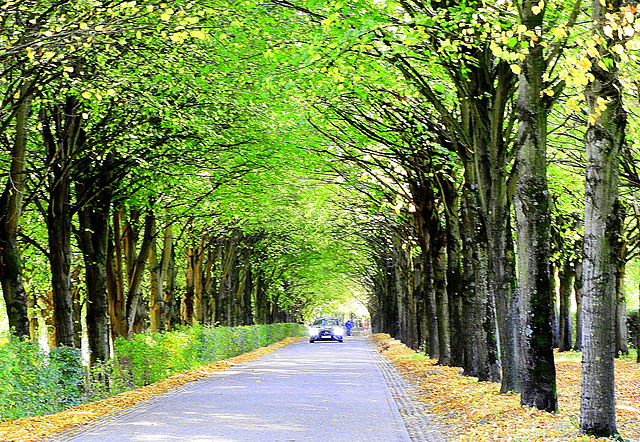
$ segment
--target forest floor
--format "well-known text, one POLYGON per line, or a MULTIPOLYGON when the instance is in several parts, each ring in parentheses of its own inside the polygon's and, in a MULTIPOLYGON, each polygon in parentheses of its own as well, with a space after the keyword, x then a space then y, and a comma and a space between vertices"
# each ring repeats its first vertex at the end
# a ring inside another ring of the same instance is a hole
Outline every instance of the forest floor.
MULTIPOLYGON (((417 392, 417 399, 425 405, 435 422, 441 426, 448 439, 458 442, 476 442, 480 441, 503 442, 563 441, 574 442, 593 441, 597 439, 581 435, 579 431, 580 391, 580 352, 556 354, 557 387, 560 412, 552 414, 520 406, 518 394, 499 394, 500 383, 478 382, 476 378, 461 376, 459 367, 438 366, 436 361, 414 351, 384 333, 372 336, 378 347, 378 351, 395 365, 403 376, 412 384, 417 392)), ((625 441, 640 441, 640 365, 630 358, 616 360, 616 393, 618 430, 625 441)))

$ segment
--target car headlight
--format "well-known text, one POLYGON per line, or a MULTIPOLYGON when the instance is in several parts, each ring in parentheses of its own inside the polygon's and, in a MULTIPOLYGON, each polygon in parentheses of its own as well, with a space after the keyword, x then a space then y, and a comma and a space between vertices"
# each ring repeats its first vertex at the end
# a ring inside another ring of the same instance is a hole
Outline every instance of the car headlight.
POLYGON ((343 327, 335 326, 337 327, 333 327, 333 331, 332 329, 334 335, 338 335, 340 336, 344 334, 344 330, 343 327))
POLYGON ((318 327, 310 327, 309 330, 309 334, 310 336, 314 336, 318 335, 320 331, 318 327))

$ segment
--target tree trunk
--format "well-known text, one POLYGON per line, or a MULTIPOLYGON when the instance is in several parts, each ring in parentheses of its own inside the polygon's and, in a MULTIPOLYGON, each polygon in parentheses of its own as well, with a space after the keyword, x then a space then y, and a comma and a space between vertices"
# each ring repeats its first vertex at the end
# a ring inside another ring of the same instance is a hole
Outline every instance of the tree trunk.
POLYGON ((163 309, 162 286, 162 280, 160 262, 158 259, 158 252, 157 241, 155 240, 156 232, 153 232, 154 239, 152 241, 148 260, 149 282, 149 331, 153 333, 161 330, 162 313, 163 309))
POLYGON ((130 336, 134 329, 136 322, 140 322, 140 313, 138 310, 140 306, 140 288, 152 242, 154 238, 152 233, 155 231, 155 217, 153 213, 148 213, 145 217, 144 233, 140 249, 134 262, 130 278, 127 296, 127 335, 130 336))
POLYGON ((572 339, 571 301, 572 287, 573 287, 574 271, 571 261, 567 259, 562 264, 559 270, 559 313, 558 317, 559 321, 559 352, 569 351, 573 348, 572 339))
POLYGON ((459 344, 464 342, 463 325, 462 298, 462 287, 463 283, 461 267, 462 245, 462 239, 460 227, 460 197, 452 181, 447 180, 443 186, 445 197, 445 210, 447 238, 446 245, 447 267, 447 290, 449 302, 449 309, 451 336, 451 365, 460 367, 464 366, 464 345, 459 344))
MULTIPOLYGON (((619 240, 618 247, 618 251, 616 263, 616 327, 616 348, 615 352, 616 356, 629 354, 628 341, 628 320, 626 300, 626 295, 624 285, 624 281, 626 269, 626 242, 619 240)), ((623 210, 620 210, 620 216, 624 216, 623 210)), ((622 218, 619 223, 624 223, 622 218)))
POLYGON ((576 316, 575 339, 574 350, 578 351, 582 351, 582 335, 583 337, 582 316, 580 313, 582 309, 583 287, 583 264, 582 253, 580 253, 580 257, 574 261, 575 276, 574 283, 574 288, 576 307, 577 312, 576 316))
POLYGON ((17 240, 18 227, 22 211, 23 199, 25 188, 25 170, 28 126, 27 126, 31 103, 30 96, 30 89, 26 85, 22 87, 21 97, 22 101, 16 115, 15 140, 11 153, 11 167, 5 188, 0 198, 0 280, 10 328, 14 335, 21 338, 29 338, 29 322, 27 304, 27 297, 22 278, 22 267, 17 240))
POLYGON ((507 126, 506 109, 513 95, 515 77, 506 62, 497 61, 489 49, 485 47, 484 51, 477 50, 473 55, 479 62, 478 66, 471 66, 469 78, 462 76, 458 83, 463 91, 461 110, 463 123, 473 144, 473 156, 465 152, 461 155, 464 165, 473 169, 473 176, 477 191, 477 211, 485 233, 482 238, 486 243, 486 251, 488 255, 487 279, 488 301, 495 303, 498 322, 502 372, 501 392, 519 391, 517 328, 517 284, 510 215, 511 193, 508 169, 512 160, 509 147, 505 141, 508 135, 504 133, 507 126))
POLYGON ((85 278, 87 293, 87 311, 86 316, 88 345, 90 353, 90 363, 109 360, 110 355, 109 338, 109 305, 107 291, 107 260, 109 229, 110 193, 106 190, 90 203, 79 210, 79 246, 83 254, 85 269, 85 278))
POLYGON ((115 211, 113 215, 112 241, 110 242, 108 250, 107 275, 107 289, 109 297, 109 312, 112 335, 113 341, 118 337, 127 337, 126 312, 126 301, 124 289, 125 273, 123 242, 122 236, 124 219, 124 211, 121 209, 115 211))
POLYGON ((478 219, 476 196, 470 184, 473 180, 473 170, 468 167, 465 171, 466 184, 463 190, 463 197, 461 206, 463 242, 463 296, 464 338, 465 356, 464 371, 465 375, 478 377, 479 381, 485 381, 496 382, 500 380, 500 368, 497 355, 496 330, 487 325, 493 323, 495 328, 495 312, 490 310, 493 303, 489 301, 486 283, 487 277, 486 253, 483 249, 486 244, 483 227, 478 219), (489 310, 491 314, 487 317, 489 310))
POLYGON ((245 272, 243 292, 243 300, 242 304, 243 308, 243 312, 242 325, 254 325, 252 302, 252 294, 254 290, 254 286, 253 275, 251 264, 246 264, 245 268, 245 272))
MULTIPOLYGON (((586 134, 586 149, 587 159, 585 189, 585 215, 583 296, 582 309, 583 341, 581 413, 580 430, 586 434, 605 437, 616 434, 615 385, 614 376, 615 338, 616 274, 621 227, 620 205, 618 197, 619 173, 619 158, 624 144, 627 121, 621 94, 623 88, 618 81, 615 61, 605 70, 594 60, 592 68, 594 79, 586 88, 585 95, 590 108, 591 122, 586 134), (603 99, 607 109, 602 108, 603 99)), ((593 22, 600 28, 609 9, 597 0, 591 2, 593 22)), ((611 59, 607 38, 598 48, 601 55, 611 59)), ((622 5, 620 1, 607 2, 615 9, 622 5)), ((596 28, 595 33, 602 36, 600 30, 596 28)))
POLYGON ((58 345, 75 347, 73 321, 73 302, 71 292, 70 267, 71 257, 71 183, 70 174, 77 149, 84 146, 84 137, 81 127, 81 117, 79 113, 79 103, 75 97, 68 97, 63 105, 51 107, 49 116, 46 109, 42 111, 43 136, 51 171, 49 190, 49 198, 46 217, 50 257, 51 277, 54 305, 54 314, 58 345))
MULTIPOLYGON (((72 284, 71 289, 72 302, 73 306, 74 330, 74 342, 76 348, 82 348, 83 331, 82 314, 85 304, 85 297, 82 296, 82 289, 80 284, 72 284)), ((71 281, 80 281, 80 276, 83 270, 82 266, 78 265, 71 270, 70 277, 71 281)))
MULTIPOLYGON (((517 103, 519 121, 518 138, 518 179, 514 202, 517 221, 518 243, 518 263, 520 280, 521 318, 521 404, 552 412, 557 411, 556 377, 553 352, 552 315, 552 294, 550 288, 550 212, 546 172, 547 108, 542 97, 544 88, 542 78, 546 70, 546 64, 542 46, 529 38, 529 53, 522 62, 517 103)), ((532 2, 520 1, 519 8, 521 23, 529 29, 541 28, 544 14, 532 12, 532 2)))
POLYGON ((501 393, 514 392, 520 392, 519 352, 518 339, 519 322, 518 307, 518 293, 516 273, 515 251, 512 236, 512 228, 511 215, 508 210, 503 214, 506 219, 505 225, 495 232, 495 239, 489 242, 496 245, 494 252, 490 254, 492 261, 501 258, 498 262, 493 262, 493 274, 495 278, 494 292, 495 296, 500 344, 501 364, 502 370, 501 393))
POLYGON ((552 343, 553 348, 559 348, 559 324, 557 307, 556 302, 557 295, 556 266, 553 260, 550 264, 549 278, 550 285, 550 289, 551 297, 550 297, 552 317, 552 333, 553 339, 552 338, 553 345, 552 343))
POLYGON ((170 223, 164 229, 162 257, 160 265, 160 272, 158 285, 162 295, 163 307, 161 311, 160 326, 160 330, 168 331, 172 329, 172 325, 175 307, 174 303, 175 293, 174 295, 175 279, 175 266, 172 227, 170 223))
POLYGON ((254 275, 255 283, 254 295, 255 311, 255 320, 256 324, 266 324, 267 310, 266 306, 267 304, 266 300, 264 276, 264 271, 261 269, 257 269, 254 275))
POLYGON ((84 259, 87 303, 86 318, 88 345, 91 365, 99 361, 104 362, 108 361, 110 357, 109 299, 107 286, 109 239, 109 225, 112 196, 111 181, 112 177, 110 172, 113 162, 113 156, 109 154, 102 167, 88 171, 76 185, 77 203, 80 208, 78 212, 79 228, 78 235, 78 244, 84 259))
POLYGON ((413 255, 413 248, 408 244, 405 251, 404 249, 403 260, 405 263, 405 279, 403 299, 405 305, 406 317, 404 325, 406 338, 405 343, 411 348, 418 350, 420 345, 419 329, 419 319, 417 315, 417 306, 415 296, 415 271, 413 270, 415 266, 413 255))
POLYGON ((194 297, 193 322, 203 324, 205 317, 207 300, 205 298, 205 294, 203 284, 203 266, 205 253, 204 248, 204 239, 201 237, 194 248, 196 254, 191 258, 194 259, 193 266, 193 293, 194 297))
POLYGON ((439 358, 438 365, 451 365, 451 331, 449 319, 449 302, 446 287, 446 249, 444 244, 442 243, 433 258, 434 265, 435 293, 437 310, 438 332, 439 358))

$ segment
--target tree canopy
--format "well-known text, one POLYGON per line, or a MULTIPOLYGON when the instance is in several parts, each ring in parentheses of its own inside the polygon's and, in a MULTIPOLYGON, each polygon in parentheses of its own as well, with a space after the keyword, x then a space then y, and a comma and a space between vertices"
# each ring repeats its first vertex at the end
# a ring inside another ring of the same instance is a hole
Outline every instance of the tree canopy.
MULTIPOLYGON (((553 347, 585 349, 585 366, 628 351, 627 309, 639 303, 625 293, 637 256, 640 220, 638 203, 636 81, 640 26, 635 5, 622 2, 389 0, 328 1, 308 0, 161 2, 61 0, 54 3, 20 0, 1 5, 0 120, 2 196, 0 200, 0 277, 9 326, 17 336, 35 338, 45 326, 52 345, 78 346, 85 329, 93 362, 108 360, 110 338, 192 324, 235 325, 308 320, 319 314, 355 315, 354 304, 365 304, 374 330, 387 332, 480 380, 502 381, 502 392, 519 391, 523 404, 551 411, 556 409, 553 347)), ((583 431, 599 435, 615 434, 614 420, 585 398, 583 431)), ((582 381, 585 385, 608 374, 599 365, 582 381)))

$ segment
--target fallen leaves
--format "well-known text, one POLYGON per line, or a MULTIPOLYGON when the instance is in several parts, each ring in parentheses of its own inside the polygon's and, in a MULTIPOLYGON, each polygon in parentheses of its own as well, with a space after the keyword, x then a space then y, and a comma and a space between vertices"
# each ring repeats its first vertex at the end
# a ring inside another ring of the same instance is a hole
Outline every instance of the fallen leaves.
POLYGON ((302 338, 293 337, 285 339, 275 344, 265 347, 228 359, 210 364, 197 369, 176 374, 164 380, 139 389, 128 391, 106 399, 81 405, 56 414, 14 420, 0 423, 0 441, 11 442, 29 442, 42 440, 53 435, 87 423, 107 414, 128 408, 143 401, 175 389, 181 386, 214 373, 263 356, 302 338))
MULTIPOLYGON (((579 434, 580 388, 580 361, 556 361, 558 399, 560 411, 554 414, 520 406, 519 394, 499 394, 500 385, 496 383, 478 382, 476 378, 462 376, 458 367, 435 366, 437 361, 421 356, 385 333, 372 336, 381 354, 394 363, 401 373, 417 386, 419 400, 425 404, 436 420, 453 440, 459 442, 489 441, 494 442, 516 442, 551 441, 582 442, 596 440, 579 434)), ((640 441, 640 364, 627 361, 616 361, 617 426, 619 431, 626 440, 640 441)))

